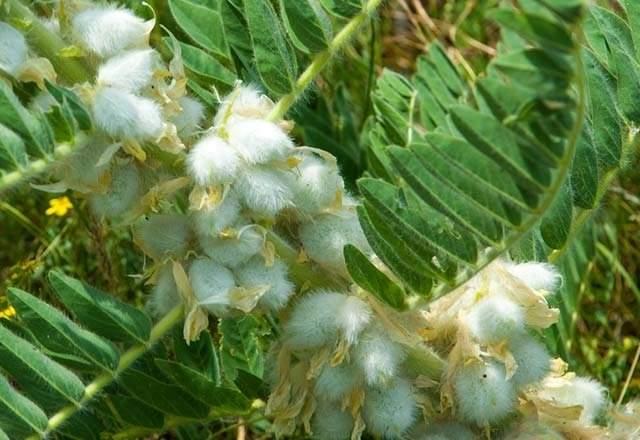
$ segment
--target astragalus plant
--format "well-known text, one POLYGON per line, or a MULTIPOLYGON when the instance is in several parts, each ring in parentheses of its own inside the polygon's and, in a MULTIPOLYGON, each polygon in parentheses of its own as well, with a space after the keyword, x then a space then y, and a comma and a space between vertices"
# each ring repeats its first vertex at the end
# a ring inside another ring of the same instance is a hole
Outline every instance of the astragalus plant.
POLYGON ((34 191, 65 192, 86 199, 93 216, 115 228, 130 229, 132 245, 146 256, 141 272, 149 285, 145 310, 123 302, 57 270, 48 275, 56 298, 54 306, 15 287, 6 293, 17 315, 0 325, 0 438, 147 438, 171 431, 178 438, 219 438, 236 427, 239 436, 335 439, 381 438, 444 439, 561 439, 640 438, 638 402, 612 406, 607 390, 595 380, 574 374, 562 359, 570 345, 580 278, 588 246, 605 220, 593 215, 612 180, 635 146, 640 107, 640 3, 628 0, 615 12, 576 0, 533 0, 508 2, 485 17, 502 29, 497 53, 484 72, 461 72, 440 44, 433 43, 419 60, 412 78, 384 70, 366 98, 373 113, 354 137, 367 151, 341 144, 332 112, 316 103, 343 99, 342 108, 355 107, 325 68, 353 59, 346 51, 375 18, 382 0, 167 0, 125 7, 114 2, 3 0, 0 9, 0 192, 34 178, 34 191))

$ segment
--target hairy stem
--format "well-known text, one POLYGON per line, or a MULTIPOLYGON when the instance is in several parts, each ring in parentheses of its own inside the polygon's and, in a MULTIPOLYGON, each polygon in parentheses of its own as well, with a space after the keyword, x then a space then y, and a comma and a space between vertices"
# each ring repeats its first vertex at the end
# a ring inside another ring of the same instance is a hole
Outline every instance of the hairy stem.
POLYGON ((311 63, 300 76, 297 80, 292 91, 288 94, 282 97, 277 103, 267 119, 272 121, 276 121, 283 118, 285 114, 311 83, 326 66, 333 57, 342 50, 359 29, 375 11, 379 7, 383 0, 367 0, 361 11, 348 22, 332 40, 326 49, 316 55, 311 63))
POLYGON ((112 372, 106 372, 98 376, 90 383, 85 388, 84 395, 78 405, 71 404, 65 407, 49 418, 48 424, 46 429, 42 436, 37 435, 29 438, 29 440, 33 440, 41 438, 45 438, 50 434, 55 431, 85 406, 105 388, 116 380, 119 375, 127 369, 156 343, 178 323, 182 320, 184 312, 184 305, 179 305, 173 309, 161 320, 152 328, 149 339, 146 343, 133 346, 121 356, 117 368, 112 372))
POLYGON ((62 76, 64 82, 75 83, 87 81, 91 76, 89 69, 83 63, 76 59, 62 56, 61 52, 67 45, 57 34, 47 29, 37 16, 20 0, 5 0, 5 7, 7 10, 6 19, 23 23, 29 27, 26 36, 31 46, 41 55, 47 58, 53 65, 57 73, 62 76))

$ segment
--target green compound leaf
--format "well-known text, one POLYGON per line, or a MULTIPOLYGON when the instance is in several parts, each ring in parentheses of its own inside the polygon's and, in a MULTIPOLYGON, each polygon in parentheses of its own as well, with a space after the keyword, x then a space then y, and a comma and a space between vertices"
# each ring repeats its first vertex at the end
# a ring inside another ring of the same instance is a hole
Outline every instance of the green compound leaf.
POLYGON ((192 40, 205 49, 209 51, 214 52, 227 58, 229 57, 229 50, 225 35, 223 24, 219 11, 193 1, 187 0, 169 0, 168 4, 171 12, 176 22, 180 27, 192 40))
POLYGON ((319 52, 327 48, 332 36, 332 32, 331 21, 322 8, 318 0, 302 0, 296 1, 280 0, 280 5, 281 13, 285 27, 294 44, 300 49, 308 53, 314 53, 319 52))
POLYGON ((42 435, 47 426, 47 417, 43 411, 35 404, 17 392, 4 377, 0 375, 0 425, 5 436, 9 435, 13 438, 26 438, 30 433, 36 432, 42 435))

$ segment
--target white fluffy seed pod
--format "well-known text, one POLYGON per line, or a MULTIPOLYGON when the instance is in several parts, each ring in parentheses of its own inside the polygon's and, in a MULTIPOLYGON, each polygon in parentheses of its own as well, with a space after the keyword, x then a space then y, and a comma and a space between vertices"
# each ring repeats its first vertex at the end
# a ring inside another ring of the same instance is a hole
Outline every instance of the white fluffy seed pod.
POLYGON ((568 382, 560 386, 544 387, 540 393, 541 397, 552 401, 559 406, 566 407, 579 405, 583 407, 580 418, 580 422, 586 425, 593 425, 597 416, 603 411, 606 401, 606 392, 603 386, 598 382, 589 378, 577 376, 568 382))
POLYGON ((560 286, 562 279, 555 266, 547 263, 533 262, 519 263, 521 264, 509 263, 506 264, 507 270, 513 275, 517 277, 529 287, 534 290, 542 290, 548 292, 554 292, 560 286))
POLYGON ((227 313, 230 303, 230 292, 236 285, 235 280, 231 271, 210 259, 202 258, 194 261, 189 270, 189 278, 194 293, 200 305, 204 307, 210 312, 217 316, 223 316, 227 313))
POLYGON ((516 399, 516 393, 512 383, 506 379, 506 372, 503 365, 495 361, 482 362, 478 361, 462 366, 456 373, 454 379, 454 388, 459 416, 462 420, 475 423, 480 426, 499 421, 513 411, 516 399))
POLYGON ((206 208, 192 212, 192 221, 194 229, 199 236, 206 237, 217 237, 220 232, 236 223, 239 219, 241 208, 239 199, 234 191, 230 191, 225 196, 221 203, 212 208, 206 208))
POLYGON ((159 271, 154 288, 146 306, 153 316, 158 317, 163 317, 172 309, 181 302, 181 300, 174 278, 171 264, 165 264, 159 271))
POLYGON ((91 206, 96 215, 111 218, 117 217, 125 212, 129 209, 138 201, 142 194, 142 180, 139 172, 136 166, 131 163, 126 165, 114 167, 111 172, 111 181, 109 187, 106 193, 93 195, 90 201, 91 206))
POLYGON ((232 146, 238 150, 240 154, 246 162, 252 165, 265 163, 276 160, 282 160, 293 151, 293 144, 285 132, 276 124, 265 120, 257 119, 237 120, 228 126, 229 142, 232 146))
POLYGON ((511 339, 509 343, 509 349, 513 356, 518 366, 514 375, 511 380, 517 388, 538 382, 546 376, 550 369, 550 364, 551 358, 545 346, 530 335, 522 334, 511 339))
POLYGON ((313 215, 324 209, 329 207, 336 200, 338 192, 344 192, 344 184, 336 166, 314 156, 306 156, 299 165, 297 171, 299 174, 295 181, 295 202, 296 208, 306 215, 313 215))
POLYGON ((96 94, 93 105, 93 115, 97 125, 101 129, 107 134, 118 139, 125 139, 129 138, 141 141, 154 140, 162 134, 164 126, 160 108, 153 100, 137 96, 131 93, 111 87, 104 87, 96 94))
POLYGON ((262 167, 253 167, 244 171, 238 180, 236 188, 242 200, 245 207, 258 217, 271 219, 275 217, 281 210, 287 207, 293 206, 293 193, 291 187, 291 173, 283 171, 262 167))
POLYGON ((214 119, 214 126, 218 126, 224 122, 231 123, 245 118, 254 119, 264 119, 274 106, 273 102, 256 87, 250 85, 240 87, 232 92, 224 98, 214 119))
POLYGON ((246 263, 238 268, 235 273, 239 286, 249 288, 263 286, 269 286, 269 290, 266 291, 260 299, 258 304, 261 308, 272 311, 276 311, 282 309, 287 303, 289 299, 295 292, 295 285, 288 279, 288 267, 282 260, 276 259, 271 266, 266 266, 263 257, 255 256, 246 263))
POLYGON ((521 307, 513 301, 503 295, 489 295, 473 306, 466 317, 465 320, 471 333, 482 344, 495 343, 511 338, 515 334, 524 330, 524 313, 521 307))
POLYGON ((397 376, 400 364, 404 361, 406 354, 400 345, 396 343, 388 337, 383 329, 377 326, 373 326, 362 334, 360 340, 355 348, 354 355, 354 361, 363 370, 367 384, 374 386, 382 386, 397 376))
POLYGON ((97 82, 98 86, 114 87, 126 91, 133 93, 137 93, 149 85, 152 79, 154 71, 157 69, 160 63, 159 55, 154 49, 140 49, 124 52, 109 59, 99 67, 97 75, 97 82))
POLYGON ((157 261, 163 260, 169 258, 178 258, 184 255, 189 248, 191 239, 191 231, 188 218, 184 215, 178 214, 154 214, 140 220, 136 225, 133 233, 136 244, 143 250, 145 254, 157 261))
POLYGON ((343 361, 342 363, 334 367, 327 364, 323 368, 316 380, 314 390, 317 397, 330 401, 339 402, 354 389, 362 385, 362 377, 360 372, 356 365, 343 361))
POLYGON ((28 51, 28 47, 24 36, 17 30, 5 22, 0 22, 0 70, 4 71, 12 76, 15 76, 27 59, 28 51))
POLYGON ((344 304, 347 297, 340 293, 322 290, 304 296, 300 301, 296 303, 285 326, 286 340, 289 346, 296 350, 315 349, 327 344, 333 344, 338 339, 339 331, 335 317, 344 304))
POLYGON ((85 193, 90 192, 98 192, 102 189, 101 187, 105 182, 103 177, 108 169, 108 163, 98 164, 108 144, 102 140, 95 138, 91 138, 87 144, 77 149, 60 164, 59 171, 56 173, 67 185, 71 189, 85 193))
POLYGON ((473 433, 470 429, 458 422, 440 422, 428 426, 425 433, 421 436, 420 436, 418 440, 474 440, 475 437, 473 433))
POLYGON ((100 57, 106 58, 114 55, 124 50, 143 46, 147 44, 152 22, 146 22, 128 10, 111 5, 89 8, 79 13, 72 18, 72 29, 74 36, 86 49, 100 57))
POLYGON ((354 427, 354 419, 348 411, 343 411, 339 405, 335 405, 327 402, 320 401, 312 419, 312 424, 313 438, 319 440, 347 440, 351 438, 351 433, 354 427))
POLYGON ((179 99, 179 104, 182 110, 172 117, 171 121, 176 127, 178 131, 182 136, 189 137, 193 135, 199 128, 204 116, 205 107, 200 102, 195 99, 188 96, 184 96, 179 99))
POLYGON ((310 222, 303 225, 300 229, 300 237, 305 251, 309 257, 318 263, 330 269, 346 272, 346 267, 343 253, 343 249, 346 244, 351 243, 367 254, 370 249, 355 213, 346 212, 339 215, 329 214, 320 215, 310 222))
POLYGON ((238 174, 240 166, 240 160, 235 150, 227 143, 216 135, 209 135, 198 142, 189 153, 187 159, 187 165, 189 173, 194 179, 198 185, 205 186, 215 185, 233 182, 238 174))
POLYGON ((223 265, 231 268, 235 268, 246 262, 252 257, 260 253, 264 244, 264 235, 252 227, 236 225, 235 230, 240 231, 238 236, 226 238, 200 237, 199 239, 201 247, 206 254, 213 260, 223 265))
POLYGON ((387 439, 392 439, 401 438, 414 422, 417 415, 417 403, 409 382, 403 379, 398 378, 386 387, 375 387, 367 390, 362 414, 365 422, 367 431, 374 435, 387 439))
POLYGON ((336 315, 336 322, 341 331, 342 335, 349 344, 354 344, 362 331, 369 323, 372 316, 372 312, 369 305, 357 297, 353 296, 347 296, 343 305, 336 315))

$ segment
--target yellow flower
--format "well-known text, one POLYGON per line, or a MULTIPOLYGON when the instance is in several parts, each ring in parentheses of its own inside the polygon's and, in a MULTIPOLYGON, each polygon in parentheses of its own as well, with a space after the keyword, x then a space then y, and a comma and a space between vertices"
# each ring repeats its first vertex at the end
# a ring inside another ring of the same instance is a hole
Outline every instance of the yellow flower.
POLYGON ((73 204, 71 202, 68 197, 64 196, 62 197, 56 198, 49 200, 50 207, 45 211, 46 215, 50 216, 55 215, 59 217, 63 217, 67 214, 69 210, 73 208, 73 204))
POLYGON ((4 309, 0 310, 0 319, 4 318, 6 319, 10 319, 16 315, 16 311, 13 306, 9 306, 4 309))

